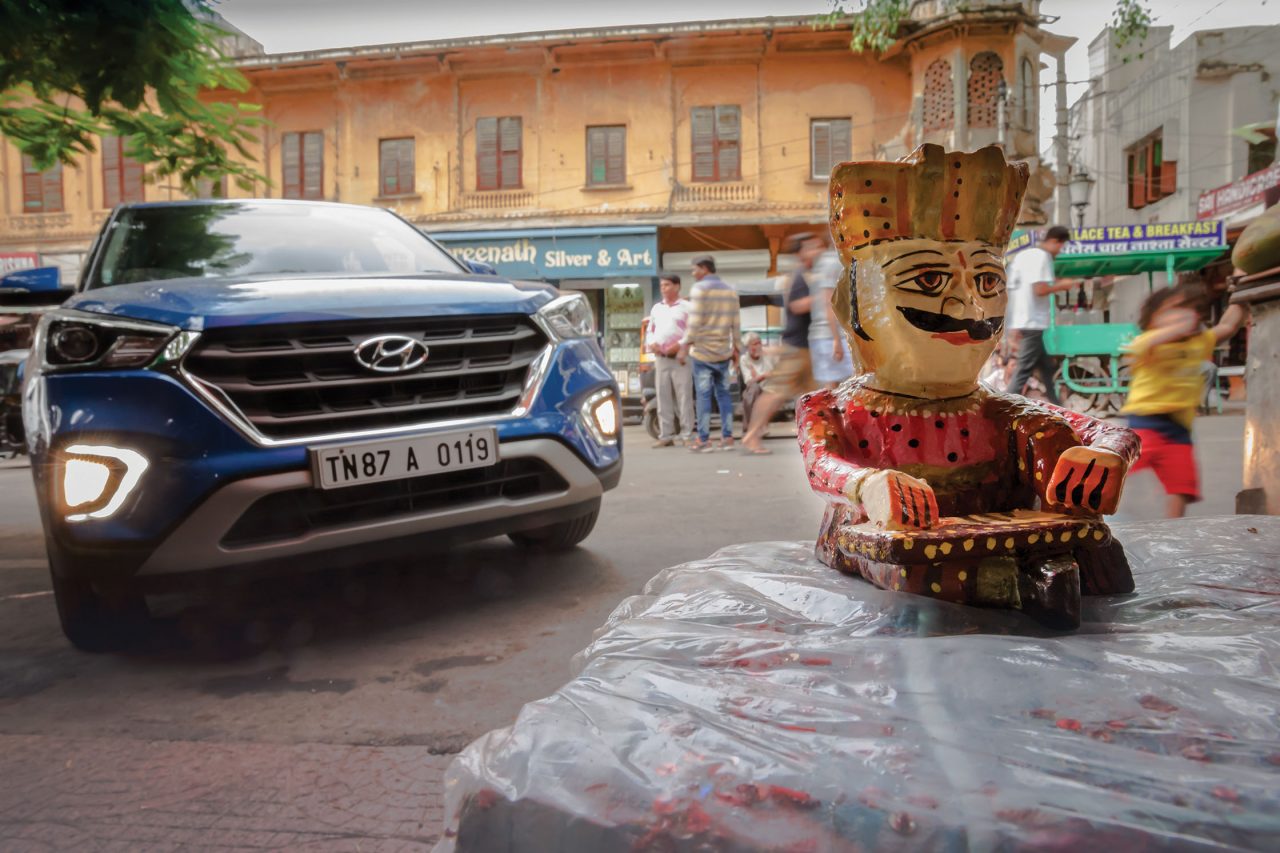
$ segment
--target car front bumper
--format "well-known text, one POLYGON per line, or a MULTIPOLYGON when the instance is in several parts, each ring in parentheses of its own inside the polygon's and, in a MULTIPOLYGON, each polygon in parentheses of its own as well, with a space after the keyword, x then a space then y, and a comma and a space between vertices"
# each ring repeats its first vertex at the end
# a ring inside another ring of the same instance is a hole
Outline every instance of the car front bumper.
MULTIPOLYGON (((430 546, 527 530, 586 514, 598 507, 603 492, 616 485, 621 473, 621 442, 601 442, 584 423, 582 405, 594 395, 616 388, 593 343, 578 340, 554 346, 549 367, 520 413, 481 420, 497 429, 500 464, 523 464, 543 474, 536 487, 509 494, 499 489, 473 489, 455 500, 440 499, 435 484, 392 480, 385 489, 405 491, 404 498, 385 502, 381 492, 372 496, 388 510, 376 518, 358 505, 348 512, 332 494, 348 491, 314 489, 308 450, 325 442, 262 446, 230 422, 175 373, 146 370, 34 376, 27 390, 32 448, 32 470, 54 569, 111 578, 181 574, 318 555, 411 537, 430 546), (111 517, 71 521, 58 489, 68 448, 84 445, 123 447, 141 454, 150 462, 134 493, 111 517), (275 495, 274 507, 315 504, 305 523, 284 524, 276 531, 268 514, 248 537, 233 535, 247 514, 275 495)), ((396 431, 395 437, 458 428, 452 424, 424 424, 418 429, 396 431)))

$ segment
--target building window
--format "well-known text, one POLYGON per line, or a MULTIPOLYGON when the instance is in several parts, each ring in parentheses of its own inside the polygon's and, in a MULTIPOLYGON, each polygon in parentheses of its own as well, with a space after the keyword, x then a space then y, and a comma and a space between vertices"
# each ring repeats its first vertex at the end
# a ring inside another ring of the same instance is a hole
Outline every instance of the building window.
POLYGON ((64 208, 63 203, 62 165, 59 161, 44 172, 38 171, 31 155, 22 154, 23 180, 23 213, 55 213, 62 212, 64 208))
POLYGON ((197 199, 218 199, 227 198, 227 176, 216 178, 200 178, 195 181, 195 191, 197 199))
POLYGON ((586 149, 587 165, 587 184, 591 186, 624 184, 626 180, 625 157, 626 126, 595 126, 587 128, 586 149))
POLYGON ((692 180, 696 182, 720 182, 741 180, 740 107, 736 105, 719 105, 692 108, 692 180))
POLYGON ((1036 123, 1036 108, 1037 104, 1035 78, 1035 68, 1031 59, 1024 57, 1021 62, 1020 101, 1021 127, 1025 130, 1030 130, 1034 128, 1036 123))
POLYGON ((114 136, 102 137, 102 159, 104 194, 104 206, 110 208, 120 204, 144 201, 144 169, 141 163, 126 155, 124 139, 114 136))
POLYGON ((324 137, 321 131, 284 133, 282 139, 282 157, 283 197, 291 199, 324 199, 323 182, 324 175, 323 164, 324 137))
POLYGON ((998 55, 992 52, 983 52, 976 55, 971 62, 967 96, 968 123, 969 127, 994 128, 997 123, 997 101, 1003 77, 1003 64, 998 55))
POLYGON ((954 123, 955 96, 951 64, 946 58, 939 58, 928 66, 925 73, 925 85, 923 95, 923 127, 926 132, 951 128, 954 123))
POLYGON ((1277 141, 1274 129, 1265 129, 1260 131, 1265 137, 1259 141, 1248 143, 1248 153, 1247 174, 1252 174, 1267 168, 1275 162, 1277 150, 1277 141))
POLYGON ((379 148, 379 194, 384 197, 413 194, 415 190, 415 140, 412 138, 380 139, 379 148))
POLYGON ((519 188, 522 186, 522 118, 517 117, 490 117, 477 119, 476 127, 477 191, 519 188))
POLYGON ((851 149, 851 120, 847 118, 811 119, 811 179, 828 179, 835 166, 852 158, 851 149))
POLYGON ((1176 162, 1163 158, 1162 130, 1154 133, 1126 150, 1126 171, 1129 194, 1128 205, 1131 209, 1139 209, 1176 192, 1176 162))

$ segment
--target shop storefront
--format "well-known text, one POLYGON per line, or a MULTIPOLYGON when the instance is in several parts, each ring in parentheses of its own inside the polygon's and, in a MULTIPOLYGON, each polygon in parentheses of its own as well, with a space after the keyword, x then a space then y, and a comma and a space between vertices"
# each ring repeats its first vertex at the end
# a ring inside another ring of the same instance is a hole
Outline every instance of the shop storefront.
POLYGON ((603 227, 599 228, 468 232, 432 232, 431 236, 462 260, 484 263, 493 267, 499 274, 513 279, 543 281, 565 290, 582 292, 591 303, 603 351, 625 396, 640 395, 640 327, 656 297, 658 268, 657 229, 650 227, 603 227))

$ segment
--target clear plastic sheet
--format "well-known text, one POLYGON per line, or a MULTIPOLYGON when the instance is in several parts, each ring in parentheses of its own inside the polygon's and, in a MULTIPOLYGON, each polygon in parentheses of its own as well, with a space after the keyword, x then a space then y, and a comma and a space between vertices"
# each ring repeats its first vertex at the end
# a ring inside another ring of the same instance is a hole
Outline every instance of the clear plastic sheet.
POLYGON ((759 543, 726 548, 708 559, 662 571, 639 595, 623 602, 575 662, 576 677, 553 695, 525 707, 512 727, 489 733, 467 747, 448 771, 444 851, 786 850, 1052 850, 1275 849, 1280 837, 1280 518, 1240 517, 1113 525, 1135 571, 1137 594, 1084 600, 1084 626, 1067 635, 1040 628, 1016 612, 970 608, 877 588, 819 565, 809 543, 759 543))

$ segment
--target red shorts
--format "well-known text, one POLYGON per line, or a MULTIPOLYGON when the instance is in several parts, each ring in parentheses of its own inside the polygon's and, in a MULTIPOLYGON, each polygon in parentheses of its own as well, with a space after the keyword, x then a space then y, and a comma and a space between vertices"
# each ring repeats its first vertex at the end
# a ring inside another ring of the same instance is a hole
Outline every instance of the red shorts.
POLYGON ((1167 494, 1185 496, 1192 502, 1201 500, 1197 469, 1192 443, 1174 441, 1154 430, 1138 428, 1134 430, 1141 438, 1141 455, 1130 470, 1134 472, 1149 468, 1153 469, 1167 494))

